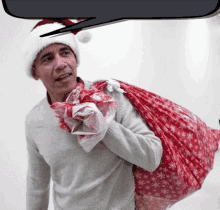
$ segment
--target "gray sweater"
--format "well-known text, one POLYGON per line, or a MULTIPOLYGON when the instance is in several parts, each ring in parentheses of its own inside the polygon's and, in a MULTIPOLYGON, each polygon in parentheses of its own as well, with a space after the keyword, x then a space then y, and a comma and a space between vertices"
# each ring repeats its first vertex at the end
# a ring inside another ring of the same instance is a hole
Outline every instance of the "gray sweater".
MULTIPOLYGON (((117 109, 115 117, 102 141, 105 145, 99 143, 88 153, 80 146, 75 135, 70 134, 59 128, 59 119, 55 117, 55 112, 50 106, 46 97, 35 106, 26 116, 26 137, 28 156, 28 161, 26 199, 27 210, 44 210, 48 209, 50 180, 53 180, 53 200, 55 210, 134 210, 135 206, 134 199, 134 192, 135 186, 132 171, 132 164, 139 166, 148 171, 153 171, 159 166, 162 155, 162 147, 161 142, 148 127, 123 94, 116 91, 112 93, 105 91, 117 101, 117 109)), ((84 81, 87 89, 93 84, 84 81)))

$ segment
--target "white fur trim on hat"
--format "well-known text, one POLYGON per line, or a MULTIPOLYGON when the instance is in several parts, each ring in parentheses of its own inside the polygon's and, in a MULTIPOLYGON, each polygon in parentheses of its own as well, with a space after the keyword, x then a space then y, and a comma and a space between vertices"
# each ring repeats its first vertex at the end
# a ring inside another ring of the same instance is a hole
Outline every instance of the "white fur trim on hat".
POLYGON ((59 29, 64 27, 65 26, 59 23, 50 23, 43 25, 39 26, 32 30, 30 34, 25 41, 22 47, 21 51, 23 55, 24 59, 24 67, 26 72, 29 77, 32 77, 32 67, 33 63, 37 56, 40 51, 51 44, 56 43, 64 44, 70 47, 74 52, 76 56, 78 64, 79 65, 80 58, 78 45, 74 34, 72 33, 67 33, 59 35, 44 37, 40 37, 40 35, 59 29))

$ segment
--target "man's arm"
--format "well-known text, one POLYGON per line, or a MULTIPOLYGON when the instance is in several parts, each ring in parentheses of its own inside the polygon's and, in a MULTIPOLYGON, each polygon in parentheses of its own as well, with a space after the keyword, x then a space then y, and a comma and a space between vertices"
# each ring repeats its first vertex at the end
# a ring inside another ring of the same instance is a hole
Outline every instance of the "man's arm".
POLYGON ((103 140, 102 140, 106 147, 110 149, 114 153, 133 164, 134 164, 146 170, 151 172, 155 170, 159 165, 161 160, 162 154, 162 147, 160 139, 152 132, 141 117, 133 107, 126 97, 121 93, 114 91, 114 93, 107 93, 117 99, 118 103, 116 119, 112 121, 108 130, 103 140))
POLYGON ((48 208, 49 202, 50 180, 50 168, 39 153, 37 148, 35 144, 32 140, 28 135, 27 129, 27 125, 26 128, 26 139, 27 147, 28 159, 28 163, 26 189, 26 210, 47 210, 48 208))

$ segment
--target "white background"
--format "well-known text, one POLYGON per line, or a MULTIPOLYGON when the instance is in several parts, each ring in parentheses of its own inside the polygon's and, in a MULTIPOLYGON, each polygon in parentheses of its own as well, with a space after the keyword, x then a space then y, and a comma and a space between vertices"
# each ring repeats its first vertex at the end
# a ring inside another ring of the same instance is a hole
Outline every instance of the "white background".
MULTIPOLYGON (((219 129, 220 107, 220 61, 219 56, 220 42, 220 21, 217 16, 208 19, 186 20, 130 20, 90 30, 93 34, 93 39, 89 44, 80 44, 81 52, 81 64, 78 70, 78 75, 84 79, 89 80, 113 78, 122 80, 158 94, 183 106, 195 113, 210 127, 219 129)), ((14 18, 6 14, 0 5, 0 26, 1 30, 0 37, 0 100, 1 104, 0 115, 0 182, 1 186, 0 195, 0 208, 6 210, 25 210, 25 189, 27 160, 24 127, 25 114, 46 95, 45 89, 41 83, 27 78, 24 72, 20 48, 25 38, 38 20, 27 20, 14 18)), ((174 210, 184 210, 191 209, 195 210, 220 209, 220 151, 216 155, 214 168, 209 174, 201 190, 170 208, 174 210)), ((53 209, 51 200, 49 210, 53 209)))

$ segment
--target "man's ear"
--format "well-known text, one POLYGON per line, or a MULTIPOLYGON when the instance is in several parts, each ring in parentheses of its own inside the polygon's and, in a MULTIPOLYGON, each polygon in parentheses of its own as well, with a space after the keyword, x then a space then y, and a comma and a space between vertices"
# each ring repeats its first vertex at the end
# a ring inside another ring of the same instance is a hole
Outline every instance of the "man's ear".
POLYGON ((40 78, 37 72, 35 65, 33 65, 32 70, 32 77, 36 80, 38 80, 40 78))

